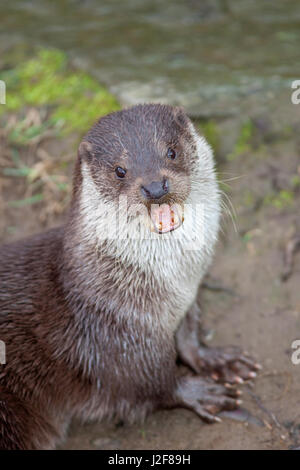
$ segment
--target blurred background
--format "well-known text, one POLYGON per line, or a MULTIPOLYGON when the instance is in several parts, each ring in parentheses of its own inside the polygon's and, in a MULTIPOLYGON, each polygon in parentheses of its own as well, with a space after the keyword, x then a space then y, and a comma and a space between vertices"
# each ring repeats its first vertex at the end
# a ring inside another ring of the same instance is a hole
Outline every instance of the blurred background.
POLYGON ((219 344, 234 343, 244 346, 264 364, 264 370, 253 387, 245 386, 245 411, 238 422, 227 419, 220 425, 206 426, 188 411, 160 412, 149 418, 145 424, 131 427, 75 423, 65 448, 117 449, 136 448, 186 449, 217 448, 293 448, 300 445, 300 367, 291 363, 292 341, 300 338, 300 259, 297 253, 300 243, 300 104, 292 104, 292 82, 300 78, 300 3, 295 0, 276 1, 224 0, 38 0, 12 0, 1 4, 0 57, 0 79, 6 83, 6 104, 0 104, 0 242, 12 241, 62 222, 69 201, 72 171, 79 141, 94 121, 104 114, 135 103, 154 101, 183 106, 201 133, 207 138, 215 153, 219 178, 224 197, 224 218, 218 251, 203 290, 200 294, 211 341, 219 344))

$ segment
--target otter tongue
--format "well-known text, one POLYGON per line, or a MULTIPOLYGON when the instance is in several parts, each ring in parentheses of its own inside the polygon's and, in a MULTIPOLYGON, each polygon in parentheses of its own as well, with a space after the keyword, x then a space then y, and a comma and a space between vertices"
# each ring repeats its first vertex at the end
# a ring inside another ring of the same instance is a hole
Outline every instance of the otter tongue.
POLYGON ((160 234, 169 232, 176 229, 181 225, 182 221, 182 217, 180 213, 181 212, 176 204, 171 205, 165 204, 162 205, 158 206, 155 205, 151 207, 151 219, 153 223, 155 231, 160 234))

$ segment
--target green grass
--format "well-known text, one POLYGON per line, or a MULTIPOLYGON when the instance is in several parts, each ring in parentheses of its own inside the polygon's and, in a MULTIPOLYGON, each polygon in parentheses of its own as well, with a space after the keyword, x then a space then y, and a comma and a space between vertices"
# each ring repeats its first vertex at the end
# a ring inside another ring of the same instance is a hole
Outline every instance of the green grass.
POLYGON ((254 130, 254 126, 252 121, 249 118, 242 126, 237 140, 233 150, 232 151, 227 157, 228 160, 231 161, 250 150, 251 150, 251 139, 253 135, 254 130))

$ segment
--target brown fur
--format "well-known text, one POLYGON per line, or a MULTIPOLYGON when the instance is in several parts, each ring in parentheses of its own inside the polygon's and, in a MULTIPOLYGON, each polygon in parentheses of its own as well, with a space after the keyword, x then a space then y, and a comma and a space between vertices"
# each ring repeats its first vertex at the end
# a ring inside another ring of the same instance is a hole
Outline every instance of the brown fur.
POLYGON ((65 434, 70 420, 74 417, 89 419, 122 419, 130 422, 160 407, 175 406, 176 373, 174 331, 165 327, 167 317, 162 314, 164 302, 168 300, 169 285, 148 274, 139 266, 124 262, 108 251, 105 240, 99 247, 94 239, 82 236, 82 220, 79 206, 82 189, 82 161, 86 162, 95 184, 104 199, 115 200, 123 190, 132 202, 141 201, 136 186, 137 179, 144 180, 146 173, 151 181, 165 173, 171 179, 173 191, 166 197, 183 202, 189 191, 188 180, 194 162, 185 149, 192 149, 193 143, 187 130, 189 121, 182 111, 166 106, 151 105, 137 107, 102 118, 88 134, 80 148, 74 175, 73 199, 66 226, 0 248, 0 339, 6 343, 7 364, 0 366, 0 449, 42 449, 53 448, 65 434), (114 166, 125 163, 128 159, 130 178, 123 184, 114 177, 114 166), (176 163, 161 159, 169 145, 175 146, 182 157, 176 163), (135 278, 134 289, 131 282, 135 278))
MULTIPOLYGON (((101 316, 93 304, 93 296, 89 305, 79 292, 71 302, 66 300, 70 288, 77 289, 62 278, 61 266, 63 230, 56 229, 19 243, 4 246, 0 252, 1 304, 0 328, 2 340, 6 343, 7 364, 1 366, 0 382, 6 387, 0 389, 0 448, 42 448, 54 445, 54 437, 62 435, 71 416, 112 418, 115 413, 119 418, 132 420, 141 407, 143 413, 153 408, 170 389, 170 375, 175 366, 173 345, 161 349, 165 339, 158 334, 154 337, 148 332, 150 341, 146 341, 147 333, 141 334, 143 326, 111 316, 109 295, 103 302, 101 316), (123 360, 122 340, 131 342, 132 350, 123 360), (158 371, 155 357, 160 359, 160 367, 158 371)), ((110 260, 104 260, 103 270, 110 268, 110 260)))

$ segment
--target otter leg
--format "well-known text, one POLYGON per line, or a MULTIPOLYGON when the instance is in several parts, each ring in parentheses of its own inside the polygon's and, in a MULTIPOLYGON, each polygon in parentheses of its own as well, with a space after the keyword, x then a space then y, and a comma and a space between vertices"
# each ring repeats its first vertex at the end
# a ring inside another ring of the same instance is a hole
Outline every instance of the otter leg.
POLYGON ((201 325, 200 324, 200 317, 201 311, 197 303, 195 302, 184 318, 176 334, 176 344, 180 360, 198 374, 203 373, 209 374, 215 380, 231 384, 236 383, 242 383, 246 380, 254 378, 261 366, 254 361, 248 354, 243 352, 240 348, 232 346, 221 348, 208 348, 200 338, 201 325))
POLYGON ((0 450, 26 450, 49 449, 54 448, 54 443, 58 436, 54 428, 36 411, 30 406, 20 400, 12 394, 0 387, 0 450))
POLYGON ((177 386, 174 397, 176 406, 187 408, 192 410, 205 421, 210 423, 222 420, 216 415, 216 414, 224 410, 234 410, 242 403, 237 398, 240 392, 234 388, 227 388, 220 384, 215 383, 212 379, 198 376, 185 376, 178 379, 177 386))

